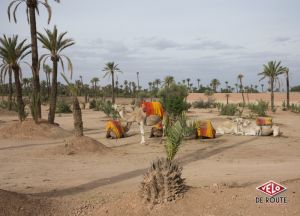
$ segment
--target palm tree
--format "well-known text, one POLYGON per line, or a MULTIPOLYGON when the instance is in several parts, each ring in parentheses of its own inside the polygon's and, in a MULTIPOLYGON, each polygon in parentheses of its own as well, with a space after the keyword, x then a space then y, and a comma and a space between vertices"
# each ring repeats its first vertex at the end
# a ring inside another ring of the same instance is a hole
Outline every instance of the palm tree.
POLYGON ((152 85, 153 83, 152 82, 148 82, 149 90, 150 93, 152 89, 152 85))
POLYGON ((98 82, 100 81, 98 77, 93 77, 90 82, 91 82, 91 83, 93 87, 94 93, 94 97, 96 97, 96 91, 98 82))
MULTIPOLYGON (((37 117, 33 117, 36 118, 34 119, 41 118, 41 101, 39 96, 40 90, 39 66, 38 63, 39 58, 38 55, 37 36, 36 19, 36 11, 39 15, 39 5, 42 5, 47 9, 48 13, 48 25, 50 22, 52 13, 50 5, 48 4, 48 0, 40 1, 42 0, 13 0, 9 5, 7 10, 8 14, 9 22, 11 19, 11 15, 13 15, 14 22, 17 23, 16 14, 18 8, 21 3, 25 3, 26 5, 26 10, 27 20, 30 25, 31 40, 32 62, 33 85, 33 95, 37 100, 36 106, 35 108, 37 117)), ((53 1, 60 2, 59 0, 55 0, 53 1)))
POLYGON ((270 83, 271 97, 271 108, 273 112, 274 110, 274 87, 275 81, 279 80, 278 79, 278 76, 285 73, 287 69, 287 68, 281 66, 281 61, 278 62, 278 63, 275 61, 269 61, 267 65, 263 65, 264 69, 261 73, 257 74, 262 76, 262 78, 260 80, 260 81, 266 78, 269 78, 270 83))
POLYGON ((26 44, 26 39, 18 43, 18 36, 8 37, 7 38, 4 34, 3 38, 0 38, 0 57, 2 58, 4 63, 0 66, 1 67, 1 71, 13 71, 14 73, 17 100, 18 116, 20 121, 23 121, 25 118, 24 106, 24 102, 22 96, 22 88, 20 80, 21 68, 20 66, 22 59, 32 52, 29 49, 31 45, 30 44, 26 44))
POLYGON ((166 87, 170 87, 171 84, 175 82, 174 79, 174 77, 172 76, 166 76, 164 79, 164 86, 166 87))
POLYGON ((286 83, 287 97, 287 109, 291 108, 290 107, 290 94, 289 79, 289 69, 287 66, 285 72, 286 79, 286 83))
POLYGON ((137 84, 138 92, 140 87, 139 82, 139 72, 136 72, 137 78, 137 84))
POLYGON ((240 83, 240 91, 242 95, 243 103, 243 108, 245 106, 245 102, 244 93, 242 80, 244 76, 242 75, 244 74, 239 74, 237 78, 238 78, 238 80, 240 83))
POLYGON ((200 79, 198 77, 197 81, 198 85, 198 90, 200 87, 200 79))
POLYGON ((44 64, 43 67, 44 73, 45 71, 46 79, 47 87, 48 91, 47 89, 48 95, 48 100, 50 96, 50 86, 51 84, 50 79, 50 75, 52 71, 51 67, 47 64, 44 64))
POLYGON ((235 83, 236 93, 238 93, 238 83, 235 83))
POLYGON ((264 84, 261 84, 262 93, 264 90, 264 84))
POLYGON ((159 85, 161 84, 161 80, 159 79, 155 79, 154 81, 154 85, 155 84, 157 89, 159 89, 159 85))
POLYGON ((113 105, 115 103, 114 86, 115 83, 114 82, 115 77, 116 73, 117 73, 122 71, 118 68, 118 64, 116 64, 113 62, 107 62, 103 70, 105 73, 104 77, 108 76, 110 77, 111 75, 112 81, 112 101, 113 105))
POLYGON ((190 87, 190 78, 188 78, 186 79, 188 87, 189 89, 190 87))
POLYGON ((183 139, 186 123, 182 120, 178 120, 171 126, 167 126, 166 138, 166 142, 165 147, 167 158, 159 158, 152 162, 150 167, 144 176, 141 184, 140 191, 140 195, 143 201, 152 205, 160 203, 169 202, 174 200, 179 197, 183 196, 183 195, 186 190, 184 179, 181 177, 182 173, 182 167, 179 166, 178 162, 175 161, 174 158, 178 151, 183 139))
POLYGON ((11 67, 9 70, 9 68, 5 69, 4 64, 5 64, 5 60, 3 58, 3 62, 0 66, 0 70, 1 68, 0 73, 1 83, 5 83, 4 82, 6 78, 7 73, 8 75, 8 110, 11 111, 12 109, 12 96, 13 92, 12 77, 12 71, 11 67))
POLYGON ((38 40, 42 43, 43 47, 49 51, 49 54, 44 54, 40 57, 39 64, 43 61, 43 65, 44 65, 46 60, 50 57, 51 61, 53 62, 52 73, 52 82, 50 100, 50 107, 48 117, 48 121, 50 124, 54 124, 57 96, 57 78, 58 62, 60 61, 63 70, 64 72, 64 59, 67 60, 68 65, 68 69, 71 73, 71 79, 72 77, 73 67, 71 61, 67 56, 62 54, 62 51, 71 46, 75 43, 72 39, 68 38, 64 38, 64 37, 67 33, 68 32, 64 32, 60 34, 58 34, 57 28, 58 27, 54 26, 53 31, 46 29, 46 34, 44 35, 38 32, 38 40))
POLYGON ((73 99, 73 114, 74 126, 75 136, 78 137, 82 137, 83 135, 83 127, 82 114, 79 102, 77 97, 78 95, 79 88, 75 85, 77 84, 70 83, 67 79, 64 74, 61 74, 64 79, 65 80, 72 95, 73 99))
POLYGON ((210 84, 212 87, 215 93, 216 91, 217 93, 217 88, 220 84, 220 81, 217 79, 213 79, 210 84))

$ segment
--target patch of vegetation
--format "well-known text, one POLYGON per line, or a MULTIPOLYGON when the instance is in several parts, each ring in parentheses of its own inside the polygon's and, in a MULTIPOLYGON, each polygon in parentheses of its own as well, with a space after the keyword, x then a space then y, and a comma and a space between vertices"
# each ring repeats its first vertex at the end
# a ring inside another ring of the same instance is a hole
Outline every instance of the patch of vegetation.
POLYGON ((300 105, 298 104, 293 104, 293 102, 290 106, 290 110, 293 112, 298 113, 300 113, 300 105))
POLYGON ((96 101, 97 100, 93 99, 89 102, 89 108, 91 109, 95 109, 96 107, 96 101))
POLYGON ((287 105, 285 99, 282 103, 282 109, 283 111, 287 111, 287 105))
MULTIPOLYGON (((0 101, 0 108, 4 109, 9 110, 9 101, 3 100, 4 101, 0 101)), ((14 101, 12 101, 11 104, 11 110, 16 112, 18 111, 17 107, 17 103, 14 101)))
POLYGON ((113 106, 112 102, 108 100, 109 101, 101 100, 96 100, 95 103, 95 108, 94 106, 93 110, 98 111, 103 111, 106 115, 106 116, 110 117, 114 119, 117 119, 119 116, 118 112, 113 108, 113 106))
POLYGON ((63 101, 58 101, 56 105, 56 113, 72 113, 71 107, 70 104, 69 104, 62 100, 63 101))
POLYGON ((165 109, 169 114, 171 118, 176 119, 182 115, 182 113, 187 111, 191 106, 190 104, 186 102, 186 98, 188 94, 188 91, 186 87, 182 85, 172 84, 169 86, 167 86, 161 90, 158 94, 159 98, 160 96, 160 101, 165 109))
POLYGON ((291 92, 300 92, 300 85, 296 86, 295 86, 291 88, 291 92))
POLYGON ((248 108, 249 108, 251 112, 257 114, 259 116, 266 116, 268 108, 268 102, 262 101, 264 100, 260 100, 258 101, 256 102, 258 103, 250 103, 248 104, 248 108))
POLYGON ((221 104, 219 105, 220 113, 221 115, 234 116, 238 111, 238 105, 234 104, 221 104))
POLYGON ((205 109, 210 108, 214 108, 218 105, 213 101, 215 100, 209 99, 206 101, 202 100, 193 102, 192 105, 193 108, 200 108, 198 109, 202 108, 205 109))

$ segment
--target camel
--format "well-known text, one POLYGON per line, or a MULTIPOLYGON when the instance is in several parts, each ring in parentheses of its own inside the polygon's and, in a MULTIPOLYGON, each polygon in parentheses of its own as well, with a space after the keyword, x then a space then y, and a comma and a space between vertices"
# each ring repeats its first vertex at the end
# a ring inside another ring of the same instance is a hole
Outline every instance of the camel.
POLYGON ((127 136, 127 132, 129 131, 132 124, 131 122, 126 122, 125 126, 124 123, 125 122, 119 121, 121 128, 122 126, 123 133, 119 136, 121 137, 117 137, 117 136, 113 130, 112 129, 108 129, 106 133, 106 138, 113 138, 111 139, 123 138, 127 136))
MULTIPOLYGON (((136 108, 132 111, 134 112, 129 113, 126 111, 125 106, 120 107, 116 105, 114 107, 115 109, 119 114, 122 120, 128 123, 136 122, 139 126, 141 135, 141 144, 145 144, 145 126, 153 126, 157 124, 162 121, 163 122, 164 122, 165 116, 165 114, 163 120, 158 117, 152 116, 147 117, 146 114, 141 107, 134 107, 136 108), (146 120, 151 117, 151 121, 146 120)), ((156 133, 155 129, 154 131, 152 130, 151 136, 156 134, 156 133)))
POLYGON ((280 128, 277 126, 257 126, 255 123, 243 118, 235 118, 234 120, 225 122, 220 126, 216 128, 216 133, 219 134, 231 134, 249 136, 268 136, 273 134, 273 136, 279 136, 280 134, 280 128))

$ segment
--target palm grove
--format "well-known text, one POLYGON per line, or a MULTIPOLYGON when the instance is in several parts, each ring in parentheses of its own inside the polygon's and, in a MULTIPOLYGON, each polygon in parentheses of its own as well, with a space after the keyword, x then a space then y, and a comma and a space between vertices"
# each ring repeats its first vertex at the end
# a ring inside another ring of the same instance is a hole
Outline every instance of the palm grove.
MULTIPOLYGON (((72 95, 68 86, 63 84, 58 81, 58 69, 61 68, 64 72, 66 64, 72 78, 73 68, 72 63, 70 58, 64 54, 65 50, 74 45, 75 41, 68 37, 67 32, 59 32, 56 26, 51 30, 46 28, 44 32, 37 32, 36 19, 41 5, 47 9, 49 24, 52 14, 51 8, 47 0, 42 1, 32 0, 14 0, 9 5, 7 9, 8 17, 9 21, 17 22, 17 13, 20 5, 24 4, 30 31, 31 44, 25 39, 21 39, 16 35, 10 37, 3 35, 0 39, 0 57, 2 61, 0 66, 1 96, 7 95, 7 102, 6 107, 10 110, 14 109, 18 112, 19 120, 22 121, 26 118, 25 105, 29 105, 32 117, 36 122, 41 116, 41 107, 42 103, 49 103, 48 123, 54 124, 55 118, 55 114, 58 96, 68 96, 72 95), (28 67, 32 72, 32 78, 22 78, 22 71, 24 67, 28 67), (42 70, 46 76, 46 80, 40 80, 40 74, 42 70), (31 55, 31 65, 23 59, 31 55), (38 50, 38 41, 42 46, 42 50, 38 50), (43 52, 43 54, 39 56, 39 52, 43 52), (4 82, 8 77, 8 83, 4 82)), ((104 77, 111 78, 111 84, 104 86, 99 85, 100 79, 97 77, 93 77, 90 82, 91 85, 83 83, 83 77, 75 81, 76 91, 78 96, 84 96, 84 103, 88 102, 89 97, 100 98, 111 97, 112 103, 115 103, 115 97, 148 97, 150 98, 159 96, 159 90, 166 87, 175 82, 174 77, 168 76, 162 80, 158 79, 148 82, 148 88, 142 89, 138 82, 125 80, 122 84, 118 80, 118 75, 121 71, 115 62, 109 62, 103 67, 104 77)), ((275 88, 276 83, 280 75, 284 74, 286 78, 287 92, 287 106, 289 109, 289 68, 281 66, 281 62, 272 61, 263 66, 263 72, 259 73, 263 79, 268 78, 269 87, 268 89, 271 93, 271 106, 274 110, 274 91, 281 90, 275 88)), ((217 79, 213 79, 209 85, 205 86, 200 83, 201 79, 196 79, 197 85, 194 86, 191 79, 187 78, 177 83, 187 87, 190 92, 217 92, 221 82, 217 79)), ((258 85, 243 86, 242 80, 244 76, 240 74, 237 79, 237 82, 232 85, 225 81, 226 87, 220 89, 220 92, 227 93, 238 92, 242 93, 243 103, 245 103, 244 93, 254 93, 259 91, 258 85)), ((264 84, 261 84, 261 91, 263 91, 264 84)), ((139 74, 137 71, 137 77, 139 80, 139 74)), ((53 0, 55 1, 59 3, 59 0, 53 0)))

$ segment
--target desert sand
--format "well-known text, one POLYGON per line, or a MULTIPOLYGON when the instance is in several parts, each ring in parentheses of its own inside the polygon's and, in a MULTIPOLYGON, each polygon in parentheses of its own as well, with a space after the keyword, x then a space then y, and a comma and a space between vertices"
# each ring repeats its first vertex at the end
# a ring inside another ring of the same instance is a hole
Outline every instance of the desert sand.
MULTIPOLYGON (((151 161, 165 155, 163 145, 159 144, 160 138, 147 138, 147 145, 141 145, 138 126, 134 125, 127 138, 117 140, 105 139, 105 124, 108 119, 103 113, 87 109, 83 110, 84 132, 86 136, 94 139, 103 145, 100 150, 84 151, 64 151, 66 146, 70 145, 71 134, 73 129, 73 121, 72 114, 62 114, 56 116, 56 121, 65 132, 59 136, 31 137, 6 136, 0 137, 0 215, 132 215, 263 215, 300 215, 300 136, 299 132, 300 124, 300 115, 291 112, 278 109, 275 114, 269 113, 275 123, 280 126, 283 133, 281 137, 260 137, 223 135, 211 140, 194 140, 184 141, 176 158, 183 167, 183 174, 189 189, 183 198, 172 203, 155 206, 151 208, 140 201, 138 193, 141 180, 151 161), (255 197, 264 195, 255 188, 269 180, 273 180, 284 185, 289 189, 280 195, 288 199, 286 204, 255 204, 255 197)), ((216 110, 206 109, 191 109, 188 113, 188 118, 211 119, 214 127, 226 120, 226 116, 220 116, 216 110)), ((3 112, 0 116, 0 131, 16 123, 17 118, 16 114, 3 112)), ((46 107, 44 107, 43 116, 47 116, 46 107)), ((300 100, 297 95, 295 103, 300 100)))

